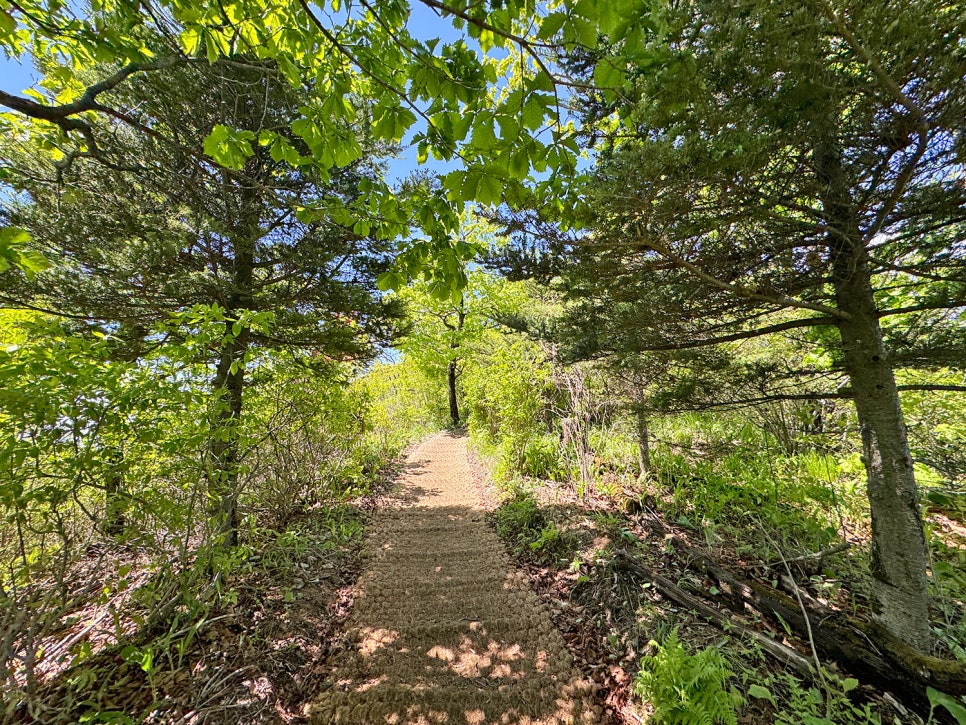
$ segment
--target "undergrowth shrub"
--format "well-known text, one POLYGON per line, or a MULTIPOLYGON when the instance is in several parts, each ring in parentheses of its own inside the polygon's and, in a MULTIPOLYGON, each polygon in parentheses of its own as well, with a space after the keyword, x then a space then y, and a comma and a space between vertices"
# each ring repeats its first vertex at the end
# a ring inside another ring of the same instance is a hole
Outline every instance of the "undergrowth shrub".
POLYGON ((543 435, 529 440, 525 446, 523 456, 522 474, 536 478, 551 480, 562 480, 569 474, 562 458, 559 441, 555 435, 543 435))
POLYGON ((651 703, 654 712, 653 721, 661 725, 737 725, 736 710, 744 701, 735 688, 726 686, 734 674, 727 661, 717 649, 709 647, 691 655, 686 652, 674 628, 661 646, 652 641, 651 645, 657 647, 656 654, 642 657, 641 669, 634 683, 634 692, 651 703))
MULTIPOLYGON (((550 389, 550 367, 540 346, 528 341, 518 340, 513 342, 495 341, 491 350, 468 363, 464 375, 465 405, 469 413, 468 424, 471 437, 481 451, 497 456, 494 478, 498 481, 507 481, 525 468, 527 450, 532 441, 540 439, 546 432, 546 426, 540 422, 546 407, 546 399, 550 389)), ((548 457, 545 451, 539 453, 539 448, 531 450, 531 461, 543 466, 548 457)))
MULTIPOLYGON (((613 556, 610 549, 595 551, 595 562, 586 573, 579 576, 571 594, 571 600, 578 605, 595 608, 607 613, 608 619, 628 630, 637 628, 638 610, 647 598, 646 594, 648 590, 642 586, 643 581, 625 566, 622 559, 613 556)), ((615 536, 621 536, 618 529, 615 536)))
MULTIPOLYGON (((769 436, 746 422, 727 418, 709 420, 705 416, 689 415, 664 418, 656 438, 660 441, 651 454, 651 479, 656 486, 660 506, 667 517, 697 530, 722 527, 739 540, 739 546, 762 554, 767 558, 778 558, 783 554, 822 550, 838 539, 845 523, 861 530, 869 516, 862 486, 864 470, 855 466, 850 456, 837 456, 817 450, 804 450, 795 454, 781 453, 769 436), (761 531, 768 531, 772 540, 766 540, 761 531)), ((710 545, 719 539, 715 531, 704 531, 710 545)))
POLYGON ((579 544, 578 536, 573 532, 562 530, 539 505, 535 498, 527 492, 517 491, 496 510, 493 515, 497 531, 501 538, 511 545, 514 555, 530 559, 548 565, 571 560, 579 544))
POLYGON ((855 704, 849 695, 859 684, 854 678, 841 678, 826 671, 824 692, 815 687, 807 685, 791 673, 777 673, 749 686, 747 692, 749 696, 770 702, 775 709, 775 725, 881 725, 882 719, 871 703, 855 704))

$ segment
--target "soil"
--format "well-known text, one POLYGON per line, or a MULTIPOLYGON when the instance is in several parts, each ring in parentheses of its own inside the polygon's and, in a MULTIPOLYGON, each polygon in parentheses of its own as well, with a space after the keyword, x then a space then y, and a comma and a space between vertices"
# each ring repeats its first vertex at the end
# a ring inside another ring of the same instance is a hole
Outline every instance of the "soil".
POLYGON ((309 710, 312 723, 413 723, 597 724, 603 715, 599 704, 593 700, 591 683, 582 678, 546 607, 530 588, 527 577, 513 568, 498 537, 486 522, 485 513, 468 464, 465 437, 445 432, 432 438, 413 452, 399 480, 398 496, 373 516, 367 539, 369 559, 347 627, 342 651, 334 655, 324 691, 309 710))

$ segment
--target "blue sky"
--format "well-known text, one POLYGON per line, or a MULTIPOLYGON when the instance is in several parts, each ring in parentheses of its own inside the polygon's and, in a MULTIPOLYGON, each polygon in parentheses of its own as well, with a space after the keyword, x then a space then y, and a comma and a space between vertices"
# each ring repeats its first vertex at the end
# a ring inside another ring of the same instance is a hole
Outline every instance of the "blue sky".
POLYGON ((19 94, 22 90, 31 86, 40 78, 28 60, 9 59, 5 57, 0 57, 0 89, 8 93, 19 94))

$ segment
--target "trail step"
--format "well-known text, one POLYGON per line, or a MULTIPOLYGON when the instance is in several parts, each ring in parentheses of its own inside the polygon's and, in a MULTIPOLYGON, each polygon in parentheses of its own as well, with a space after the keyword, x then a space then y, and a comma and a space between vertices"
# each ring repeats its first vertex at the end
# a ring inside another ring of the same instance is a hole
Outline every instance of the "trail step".
POLYGON ((597 725, 601 712, 591 695, 591 686, 577 674, 562 638, 522 573, 512 571, 501 542, 486 522, 466 459, 465 439, 444 433, 427 441, 412 456, 398 483, 402 486, 396 507, 378 512, 366 536, 369 560, 345 635, 346 647, 334 657, 329 681, 309 712, 315 725, 418 725, 499 723, 503 725, 597 725))

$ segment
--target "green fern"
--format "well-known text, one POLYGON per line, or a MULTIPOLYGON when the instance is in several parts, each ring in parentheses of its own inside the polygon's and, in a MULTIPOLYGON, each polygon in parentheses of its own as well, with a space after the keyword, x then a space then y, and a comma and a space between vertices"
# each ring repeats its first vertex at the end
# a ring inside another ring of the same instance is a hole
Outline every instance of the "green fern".
POLYGON ((634 687, 635 693, 651 703, 654 710, 653 721, 665 725, 737 725, 736 710, 744 701, 733 687, 726 689, 727 682, 734 674, 719 650, 709 647, 693 655, 688 655, 679 639, 676 627, 653 656, 644 656, 634 687))

